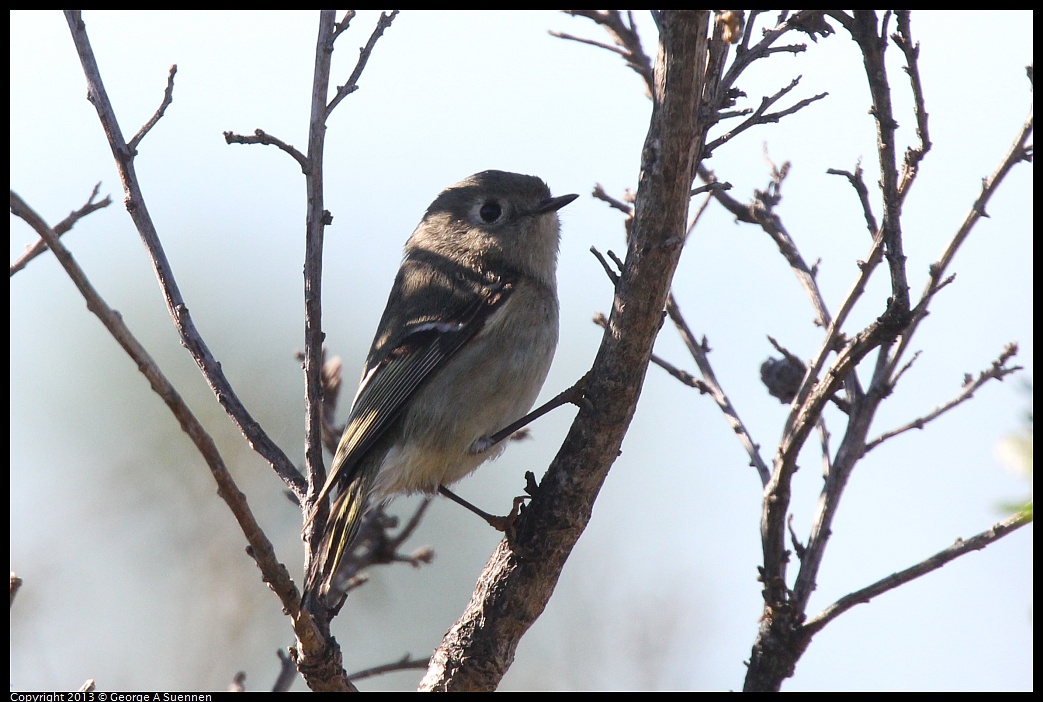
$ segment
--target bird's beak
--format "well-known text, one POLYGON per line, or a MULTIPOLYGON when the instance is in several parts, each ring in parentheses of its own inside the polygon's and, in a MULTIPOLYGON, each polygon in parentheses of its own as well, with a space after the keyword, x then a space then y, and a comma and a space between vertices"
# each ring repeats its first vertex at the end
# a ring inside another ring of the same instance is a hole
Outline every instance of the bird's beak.
POLYGON ((570 194, 547 199, 543 201, 532 211, 531 215, 539 215, 556 211, 564 207, 579 197, 579 194, 570 194))

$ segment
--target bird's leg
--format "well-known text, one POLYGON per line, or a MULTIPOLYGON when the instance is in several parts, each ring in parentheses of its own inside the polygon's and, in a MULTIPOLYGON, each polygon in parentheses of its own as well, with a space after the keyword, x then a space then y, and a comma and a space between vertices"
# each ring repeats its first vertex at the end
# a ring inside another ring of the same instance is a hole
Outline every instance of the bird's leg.
MULTIPOLYGON (((584 395, 589 376, 586 375, 575 384, 559 394, 540 407, 492 435, 478 439, 469 449, 472 454, 483 453, 543 415, 560 406, 570 403, 580 406, 585 402, 584 395)), ((443 485, 439 485, 439 492, 479 516, 495 529, 506 534, 508 541, 513 541, 514 533, 514 523, 519 515, 521 506, 531 495, 515 497, 510 515, 501 517, 488 513, 460 497, 443 485)))
POLYGON ((491 436, 479 438, 470 448, 471 453, 476 454, 483 453, 540 417, 558 407, 570 403, 579 406, 584 402, 584 395, 589 375, 585 375, 579 381, 544 404, 491 436))
POLYGON ((519 513, 520 506, 528 497, 517 497, 514 501, 514 505, 510 514, 506 516, 496 516, 482 510, 466 500, 460 497, 443 485, 439 485, 439 492, 443 495, 476 514, 484 520, 495 529, 506 534, 509 540, 513 539, 514 532, 513 525, 519 513))

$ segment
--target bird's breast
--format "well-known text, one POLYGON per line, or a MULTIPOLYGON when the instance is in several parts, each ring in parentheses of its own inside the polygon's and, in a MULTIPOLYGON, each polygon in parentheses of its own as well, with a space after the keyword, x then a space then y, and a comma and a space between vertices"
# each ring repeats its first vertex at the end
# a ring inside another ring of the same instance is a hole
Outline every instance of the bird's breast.
POLYGON ((525 415, 535 402, 550 368, 558 337, 558 307, 555 292, 543 286, 519 284, 506 303, 489 318, 481 331, 445 362, 419 390, 404 413, 399 439, 386 455, 376 481, 376 491, 386 496, 399 492, 436 492, 439 485, 448 485, 467 475, 483 462, 502 453, 505 441, 482 454, 472 454, 469 449, 479 439, 490 436, 525 415))

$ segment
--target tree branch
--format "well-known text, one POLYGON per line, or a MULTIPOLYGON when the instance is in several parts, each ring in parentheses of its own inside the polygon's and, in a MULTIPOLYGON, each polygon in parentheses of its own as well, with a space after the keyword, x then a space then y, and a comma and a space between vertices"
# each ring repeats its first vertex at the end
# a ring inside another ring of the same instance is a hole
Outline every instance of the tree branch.
MULTIPOLYGON (((323 122, 343 99, 358 89, 358 82, 377 42, 398 14, 399 10, 392 10, 390 14, 381 13, 376 25, 366 45, 360 49, 360 55, 355 67, 344 85, 339 86, 335 95, 326 108, 323 122)), ((332 43, 343 29, 338 27, 336 34, 331 36, 330 52, 332 50, 332 43)))
POLYGON ((285 454, 267 435, 242 404, 217 361, 196 328, 180 291, 145 203, 133 164, 133 153, 124 138, 105 88, 79 11, 68 10, 65 14, 88 84, 88 99, 94 105, 113 154, 125 193, 126 206, 148 252, 165 298, 168 309, 185 346, 189 350, 218 401, 242 432, 253 449, 266 459, 298 499, 303 499, 305 487, 303 477, 285 454))
POLYGON ((875 10, 856 10, 854 14, 855 22, 848 28, 853 38, 860 48, 873 103, 872 112, 877 125, 877 151, 880 163, 883 210, 881 230, 884 240, 886 256, 890 270, 895 313, 906 316, 910 310, 909 287, 906 272, 906 259, 903 248, 900 216, 902 199, 899 193, 896 140, 897 121, 894 117, 884 55, 887 46, 886 31, 889 13, 885 14, 878 31, 875 10))
POLYGON ((423 670, 428 667, 430 658, 413 658, 407 654, 399 660, 394 662, 376 666, 349 674, 349 678, 354 682, 384 674, 391 672, 406 670, 423 670))
POLYGON ((906 62, 904 69, 910 80, 910 87, 913 95, 914 111, 917 127, 918 146, 907 148, 898 188, 900 196, 904 202, 919 170, 919 164, 931 148, 932 144, 929 137, 928 118, 918 65, 919 51, 919 44, 912 39, 910 10, 897 10, 896 15, 898 32, 892 35, 892 39, 905 56, 906 62))
POLYGON ((951 281, 945 274, 960 248, 982 217, 987 217, 986 206, 1015 165, 1024 162, 1031 162, 1033 147, 1027 143, 1034 130, 1033 108, 1030 108, 1029 114, 1013 141, 1011 146, 993 174, 983 180, 980 194, 968 211, 960 228, 956 231, 938 260, 930 265, 928 282, 920 299, 911 314, 911 320, 890 361, 889 372, 894 372, 919 325, 927 315, 930 302, 938 291, 951 281))
POLYGON ((936 408, 927 414, 917 418, 895 429, 886 432, 866 444, 865 451, 867 453, 885 441, 896 436, 913 429, 923 429, 926 424, 971 398, 977 390, 990 380, 997 380, 1002 381, 1005 377, 1023 369, 1023 366, 1008 366, 1004 365, 1019 351, 1016 343, 1010 343, 993 363, 990 368, 979 373, 977 378, 973 378, 968 374, 965 378, 962 392, 950 401, 936 408))
POLYGON ((173 94, 174 80, 177 70, 177 65, 172 65, 169 71, 167 84, 161 104, 153 115, 131 140, 128 144, 131 153, 136 155, 138 146, 150 130, 155 126, 165 113, 166 109, 173 101, 173 94))
MULTIPOLYGON (((67 217, 53 227, 55 234, 60 237, 72 229, 76 222, 91 213, 110 205, 112 201, 108 195, 100 201, 94 202, 100 190, 100 181, 94 187, 85 205, 79 209, 70 213, 67 217)), ((22 254, 11 266, 11 276, 24 268, 28 262, 47 250, 46 241, 41 237, 22 254)))
POLYGON ((112 336, 130 357, 149 383, 152 389, 167 406, 204 459, 218 487, 218 493, 232 512, 249 544, 249 551, 261 572, 262 578, 284 602, 292 602, 296 594, 296 589, 286 567, 279 561, 271 544, 250 509, 245 496, 238 488, 212 438, 189 408, 180 395, 123 321, 121 315, 107 305, 91 284, 86 274, 46 222, 16 194, 11 192, 11 211, 23 219, 43 238, 86 302, 88 308, 102 323, 112 336))
POLYGON ((421 690, 490 690, 496 686, 513 659, 519 639, 545 607, 566 560, 589 519, 596 496, 613 463, 636 407, 672 277, 683 246, 694 161, 704 138, 703 126, 697 123, 707 51, 709 13, 705 11, 674 11, 660 14, 660 48, 656 64, 652 118, 643 153, 641 174, 626 262, 619 283, 611 317, 585 393, 589 404, 581 408, 558 454, 529 505, 518 518, 515 547, 532 556, 523 558, 504 540, 489 561, 467 609, 436 650, 421 690))
POLYGON ((580 38, 568 34, 552 31, 548 32, 554 37, 595 46, 618 54, 623 57, 629 67, 642 77, 646 86, 646 94, 651 97, 655 88, 652 62, 644 52, 643 47, 637 32, 632 12, 627 10, 627 21, 623 20, 621 12, 617 10, 562 10, 567 14, 588 19, 603 27, 613 39, 616 47, 597 41, 580 38))
POLYGON ((799 84, 800 75, 788 85, 782 88, 773 95, 763 97, 759 106, 753 111, 751 115, 738 126, 728 131, 708 143, 705 148, 707 158, 719 147, 751 127, 762 124, 777 123, 785 116, 792 114, 809 105, 828 96, 825 92, 799 101, 790 107, 776 112, 768 113, 767 109, 784 96, 790 92, 799 84))
POLYGON ((226 144, 252 144, 271 145, 275 146, 289 155, 297 161, 303 173, 308 173, 309 167, 307 157, 294 147, 274 136, 268 134, 260 129, 256 129, 253 136, 247 136, 228 131, 223 132, 226 144))
POLYGON ((858 604, 868 603, 871 599, 908 582, 940 568, 954 559, 985 547, 1033 521, 1031 513, 1022 512, 994 525, 993 527, 966 540, 958 538, 954 544, 923 561, 902 571, 893 574, 842 598, 808 620, 802 628, 805 635, 809 638, 820 631, 831 621, 858 604))
POLYGON ((702 377, 702 381, 715 401, 750 458, 750 465, 756 469, 763 486, 770 480, 770 470, 758 451, 760 447, 755 441, 718 381, 707 356, 708 349, 704 338, 703 344, 696 343, 694 336, 683 317, 672 293, 668 298, 666 308, 667 314, 677 329, 681 337, 696 363, 702 377))

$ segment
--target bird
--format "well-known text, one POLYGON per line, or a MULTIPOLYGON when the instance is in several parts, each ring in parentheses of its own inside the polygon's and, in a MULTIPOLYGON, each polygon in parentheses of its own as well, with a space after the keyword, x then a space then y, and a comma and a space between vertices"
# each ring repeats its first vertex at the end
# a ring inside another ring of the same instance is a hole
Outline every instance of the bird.
POLYGON ((344 599, 344 585, 336 578, 367 510, 399 494, 447 492, 447 488, 504 450, 495 434, 523 416, 532 406, 548 374, 558 339, 557 259, 560 235, 558 211, 579 197, 575 194, 552 197, 548 185, 538 177, 487 169, 443 190, 433 201, 405 245, 404 255, 366 360, 362 377, 325 483, 315 499, 307 524, 330 496, 334 499, 306 573, 304 599, 319 597, 329 606, 344 599))

